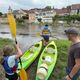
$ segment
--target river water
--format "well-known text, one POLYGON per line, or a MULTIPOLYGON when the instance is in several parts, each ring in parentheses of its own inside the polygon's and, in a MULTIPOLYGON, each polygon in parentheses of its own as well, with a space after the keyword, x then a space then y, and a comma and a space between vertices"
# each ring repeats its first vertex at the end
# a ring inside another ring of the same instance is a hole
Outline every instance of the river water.
MULTIPOLYGON (((17 27, 17 39, 21 46, 21 48, 23 52, 29 48, 30 46, 38 41, 39 41, 43 38, 38 35, 41 31, 43 28, 43 26, 35 25, 26 25, 24 26, 17 27)), ((69 27, 65 27, 62 25, 57 27, 51 26, 49 26, 50 30, 51 30, 52 36, 55 36, 50 39, 66 39, 65 35, 64 34, 64 30, 68 28, 71 28, 69 27)), ((8 38, 12 39, 9 28, 9 25, 7 24, 4 25, 0 24, 0 37, 3 38, 8 38)), ((80 28, 78 27, 76 28, 80 30, 80 28)))

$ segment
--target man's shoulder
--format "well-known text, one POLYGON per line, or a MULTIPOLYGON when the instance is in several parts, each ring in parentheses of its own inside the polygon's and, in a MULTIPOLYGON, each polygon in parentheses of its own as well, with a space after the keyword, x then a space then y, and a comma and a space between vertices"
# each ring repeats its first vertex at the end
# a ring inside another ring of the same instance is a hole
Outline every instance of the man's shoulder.
POLYGON ((76 48, 80 48, 80 42, 79 42, 75 44, 70 47, 76 48))

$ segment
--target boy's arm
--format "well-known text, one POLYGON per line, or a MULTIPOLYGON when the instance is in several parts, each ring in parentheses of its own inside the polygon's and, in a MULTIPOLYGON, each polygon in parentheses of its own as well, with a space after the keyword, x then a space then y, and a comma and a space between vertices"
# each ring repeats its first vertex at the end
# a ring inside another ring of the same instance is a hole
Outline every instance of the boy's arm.
POLYGON ((16 59, 17 59, 22 56, 22 52, 21 49, 20 49, 18 44, 16 44, 17 54, 16 55, 16 59))

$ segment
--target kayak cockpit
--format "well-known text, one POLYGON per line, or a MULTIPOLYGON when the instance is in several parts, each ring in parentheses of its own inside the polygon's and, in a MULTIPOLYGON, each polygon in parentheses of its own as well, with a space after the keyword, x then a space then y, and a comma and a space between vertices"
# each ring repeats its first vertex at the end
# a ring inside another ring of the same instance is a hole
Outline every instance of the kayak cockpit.
POLYGON ((30 59, 38 49, 39 48, 39 44, 36 44, 32 46, 31 47, 28 52, 30 53, 26 56, 21 57, 21 61, 24 62, 30 59))
POLYGON ((54 62, 55 52, 56 50, 54 45, 49 45, 45 50, 43 55, 42 58, 42 62, 49 64, 52 64, 54 62))

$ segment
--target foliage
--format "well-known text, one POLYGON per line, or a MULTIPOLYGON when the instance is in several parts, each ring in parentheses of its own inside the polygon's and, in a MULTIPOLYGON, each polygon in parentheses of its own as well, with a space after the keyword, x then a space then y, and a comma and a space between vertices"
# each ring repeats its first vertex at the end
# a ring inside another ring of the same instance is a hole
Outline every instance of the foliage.
POLYGON ((58 56, 57 60, 58 58, 57 63, 53 72, 49 80, 63 80, 64 76, 65 78, 66 73, 67 59, 68 53, 68 49, 70 45, 70 42, 66 40, 55 40, 56 45, 57 45, 58 52, 58 56))
MULTIPOLYGON (((53 71, 49 79, 50 80, 63 80, 64 76, 65 78, 66 73, 66 69, 65 69, 67 65, 67 58, 68 54, 66 53, 68 53, 68 49, 70 45, 70 42, 66 40, 55 40, 56 46, 57 44, 58 54, 58 58, 56 59, 58 59, 54 70, 53 71)), ((37 65, 39 57, 38 55, 38 57, 34 62, 28 69, 27 71, 29 75, 30 73, 29 77, 29 80, 33 80, 35 78, 36 74, 37 65)), ((13 45, 12 40, 8 39, 0 39, 0 48, 2 48, 6 45, 8 44, 12 45, 12 43, 13 45)))
POLYGON ((71 16, 73 21, 78 20, 76 21, 80 21, 80 15, 79 14, 77 15, 73 15, 71 16))
POLYGON ((42 22, 42 18, 38 18, 37 20, 41 23, 42 22))
POLYGON ((55 15, 52 19, 54 23, 56 20, 60 20, 65 21, 69 24, 72 20, 73 22, 73 24, 76 20, 79 21, 80 21, 80 15, 79 14, 77 15, 69 15, 63 16, 55 15))
MULTIPOLYGON (((58 56, 56 65, 49 79, 47 80, 65 80, 63 79, 66 75, 66 69, 65 69, 67 65, 67 60, 68 52, 67 54, 68 50, 69 46, 70 46, 70 42, 66 40, 55 40, 55 42, 57 46, 58 52, 58 56)), ((29 77, 29 80, 31 80, 35 79, 36 74, 37 66, 39 60, 40 54, 38 57, 34 62, 29 68, 27 71, 29 75, 30 73, 29 77)))
POLYGON ((45 9, 50 10, 51 10, 51 6, 46 6, 45 9))
POLYGON ((18 18, 15 20, 19 23, 23 23, 24 21, 24 19, 22 18, 18 18))
POLYGON ((52 17, 53 22, 54 22, 60 19, 60 16, 58 15, 54 15, 56 16, 52 17))
POLYGON ((0 38, 0 49, 4 48, 5 45, 11 45, 13 48, 15 53, 15 48, 16 50, 15 45, 15 41, 14 43, 11 39, 7 38, 0 38))
POLYGON ((2 38, 4 39, 0 38, 0 48, 2 48, 6 45, 13 45, 14 44, 13 41, 7 38, 8 39, 2 38))
POLYGON ((24 19, 29 19, 29 17, 27 16, 22 16, 23 19, 26 20, 24 19))
POLYGON ((0 16, 4 15, 2 14, 4 13, 0 12, 0 16))

